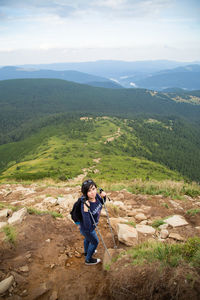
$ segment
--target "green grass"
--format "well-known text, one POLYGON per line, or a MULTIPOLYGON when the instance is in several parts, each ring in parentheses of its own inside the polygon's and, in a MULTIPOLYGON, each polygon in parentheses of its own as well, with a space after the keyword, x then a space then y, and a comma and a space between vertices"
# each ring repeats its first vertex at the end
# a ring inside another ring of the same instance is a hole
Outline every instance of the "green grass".
POLYGON ((132 157, 132 147, 140 150, 150 155, 149 150, 143 146, 139 139, 129 127, 124 120, 113 118, 104 119, 102 118, 94 118, 89 121, 82 121, 76 118, 72 123, 62 122, 56 125, 48 126, 43 128, 38 132, 21 141, 0 146, 0 155, 1 159, 0 172, 0 181, 19 180, 25 181, 38 180, 45 178, 50 178, 57 180, 65 181, 78 175, 84 172, 81 169, 86 168, 94 167, 88 175, 98 181, 104 179, 109 182, 114 182, 124 180, 131 180, 135 178, 141 178, 144 180, 160 180, 169 179, 180 180, 182 178, 178 172, 172 171, 160 164, 141 158, 132 157), (116 137, 112 142, 106 143, 107 139, 112 136, 116 137), (99 163, 94 162, 93 159, 101 158, 99 163), (120 136, 117 136, 117 132, 120 127, 120 136), (99 172, 95 173, 96 168, 99 172))
POLYGON ((123 224, 126 224, 132 226, 135 228, 136 227, 136 223, 132 221, 128 221, 123 224))
POLYGON ((3 227, 2 230, 5 234, 6 238, 6 241, 12 243, 10 244, 15 244, 16 242, 16 238, 17 236, 16 231, 14 227, 10 225, 7 225, 3 227))
POLYGON ((157 228, 162 225, 165 224, 164 220, 161 219, 153 221, 152 226, 152 227, 157 228))
POLYGON ((58 218, 56 217, 63 218, 63 215, 54 211, 41 211, 37 209, 29 207, 28 206, 27 210, 29 214, 41 215, 45 215, 48 214, 52 216, 54 218, 58 218))
POLYGON ((11 205, 0 202, 0 209, 7 208, 7 209, 11 209, 12 211, 16 211, 20 208, 13 206, 11 206, 11 205))
POLYGON ((191 209, 186 212, 188 215, 195 216, 195 215, 200 213, 200 208, 196 208, 198 209, 191 209))
POLYGON ((200 238, 198 237, 188 238, 188 241, 182 244, 169 244, 158 242, 146 242, 135 247, 125 252, 124 254, 128 254, 133 265, 142 265, 148 263, 152 263, 156 261, 160 262, 164 266, 176 267, 181 264, 186 263, 192 266, 196 267, 200 267, 200 238))

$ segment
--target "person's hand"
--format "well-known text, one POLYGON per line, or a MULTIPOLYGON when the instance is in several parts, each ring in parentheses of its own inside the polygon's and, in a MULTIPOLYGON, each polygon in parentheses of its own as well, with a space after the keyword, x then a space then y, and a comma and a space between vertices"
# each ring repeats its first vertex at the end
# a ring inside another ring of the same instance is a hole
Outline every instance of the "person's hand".
MULTIPOLYGON (((84 212, 88 212, 89 209, 88 208, 84 203, 84 212)), ((88 200, 85 202, 89 207, 90 205, 90 204, 88 200)))
POLYGON ((102 191, 100 194, 102 198, 106 197, 106 192, 102 191))

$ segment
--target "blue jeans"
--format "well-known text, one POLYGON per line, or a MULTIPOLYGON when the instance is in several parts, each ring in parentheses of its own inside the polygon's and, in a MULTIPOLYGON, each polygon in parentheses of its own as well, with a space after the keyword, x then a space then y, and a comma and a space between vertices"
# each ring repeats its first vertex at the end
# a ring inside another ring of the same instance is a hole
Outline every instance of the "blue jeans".
POLYGON ((80 230, 81 234, 85 237, 84 242, 84 252, 87 253, 86 260, 87 261, 89 261, 94 253, 98 245, 99 241, 98 237, 94 229, 92 232, 87 232, 80 230))

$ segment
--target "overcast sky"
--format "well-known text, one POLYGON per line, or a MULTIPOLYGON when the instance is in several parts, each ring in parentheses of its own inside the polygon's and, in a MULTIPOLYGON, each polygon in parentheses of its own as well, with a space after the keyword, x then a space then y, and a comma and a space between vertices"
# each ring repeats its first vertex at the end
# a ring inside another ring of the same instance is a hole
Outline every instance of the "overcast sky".
POLYGON ((131 61, 163 59, 183 61, 200 61, 200 0, 194 0, 0 0, 0 65, 6 65, 38 63, 89 61, 107 59, 131 61))

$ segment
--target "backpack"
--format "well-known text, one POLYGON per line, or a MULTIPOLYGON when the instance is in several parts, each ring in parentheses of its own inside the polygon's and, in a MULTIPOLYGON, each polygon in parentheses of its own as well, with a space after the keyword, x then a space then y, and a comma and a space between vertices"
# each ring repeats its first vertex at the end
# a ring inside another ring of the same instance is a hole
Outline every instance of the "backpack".
POLYGON ((72 209, 70 213, 71 215, 72 220, 76 223, 78 223, 82 220, 81 205, 81 204, 83 200, 82 198, 79 198, 74 204, 72 209))

